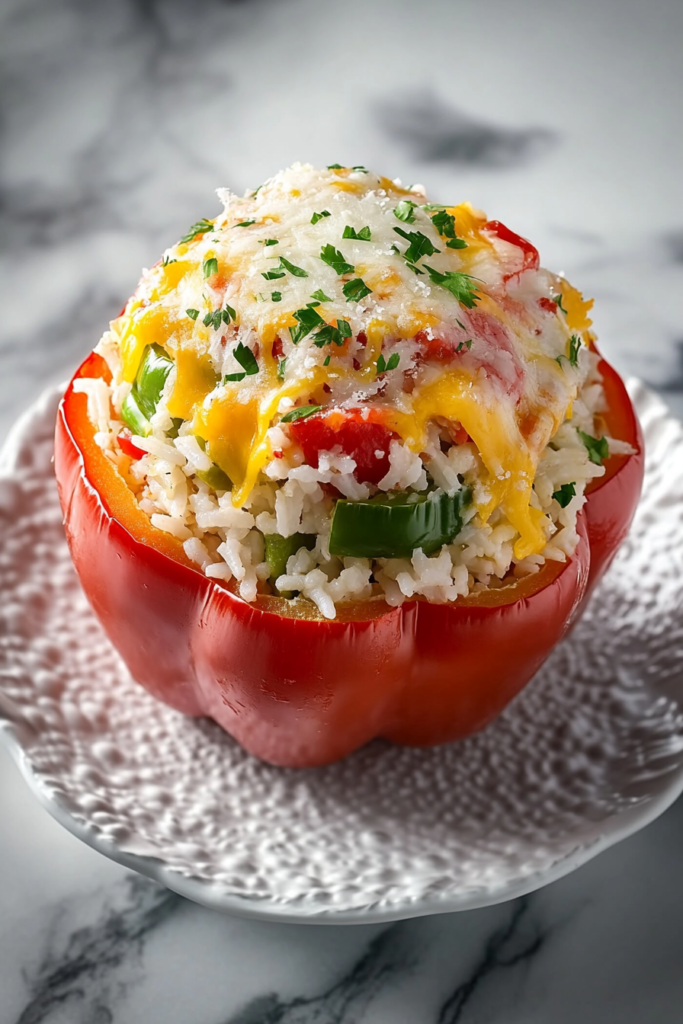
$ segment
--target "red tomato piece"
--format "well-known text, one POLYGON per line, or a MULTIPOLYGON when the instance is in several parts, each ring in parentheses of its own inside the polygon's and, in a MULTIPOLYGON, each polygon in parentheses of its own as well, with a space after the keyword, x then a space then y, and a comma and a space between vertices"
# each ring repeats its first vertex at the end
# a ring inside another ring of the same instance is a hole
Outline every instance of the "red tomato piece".
POLYGON ((318 466, 319 452, 339 450, 353 458, 356 463, 355 477, 360 482, 377 484, 389 470, 389 449, 391 440, 397 436, 378 420, 376 412, 365 419, 359 409, 349 410, 336 410, 327 414, 313 416, 293 422, 290 426, 291 434, 301 447, 307 462, 314 467, 318 466))
POLYGON ((524 271, 530 269, 537 270, 540 265, 540 257, 537 249, 530 241, 514 232, 497 219, 486 223, 482 229, 494 235, 502 240, 515 246, 523 252, 523 265, 517 270, 504 276, 502 281, 506 281, 524 271))
POLYGON ((132 459, 138 460, 147 454, 144 450, 137 447, 132 441, 132 433, 127 427, 117 437, 118 444, 123 453, 132 459))
POLYGON ((538 299, 538 303, 539 307, 553 315, 557 313, 558 307, 556 303, 551 299, 546 297, 542 297, 538 299))

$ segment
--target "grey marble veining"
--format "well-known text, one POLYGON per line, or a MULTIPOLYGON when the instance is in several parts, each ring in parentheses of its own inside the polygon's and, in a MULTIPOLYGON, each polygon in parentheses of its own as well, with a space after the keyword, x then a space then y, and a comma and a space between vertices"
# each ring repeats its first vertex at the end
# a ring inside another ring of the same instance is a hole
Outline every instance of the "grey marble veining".
MULTIPOLYGON (((683 8, 677 0, 576 1, 570 6, 524 0, 473 5, 454 0, 321 3, 317 0, 125 0, 109 4, 78 0, 0 0, 0 437, 43 385, 66 376, 121 307, 140 273, 191 222, 218 209, 213 189, 222 184, 241 192, 295 159, 365 164, 426 186, 434 198, 468 199, 538 242, 543 260, 596 298, 595 321, 602 346, 622 371, 643 376, 683 415, 683 333, 679 309, 683 283, 683 139, 681 111, 683 8)), ((60 829, 32 799, 4 749, 0 754, 0 1024, 415 1024, 494 1024, 673 1024, 681 1019, 683 922, 683 809, 680 803, 656 824, 557 884, 518 902, 465 914, 366 928, 271 925, 225 917, 203 910, 104 860, 60 829)))

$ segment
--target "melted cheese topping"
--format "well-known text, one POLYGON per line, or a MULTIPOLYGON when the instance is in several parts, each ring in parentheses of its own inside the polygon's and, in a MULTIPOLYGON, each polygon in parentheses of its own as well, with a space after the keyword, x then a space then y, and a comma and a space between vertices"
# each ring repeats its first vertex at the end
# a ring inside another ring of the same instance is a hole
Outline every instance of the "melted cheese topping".
POLYGON ((169 350, 177 364, 168 412, 193 424, 193 430, 205 440, 209 455, 233 480, 233 503, 243 505, 272 454, 267 432, 292 405, 369 406, 418 453, 425 443, 430 424, 438 418, 460 423, 478 447, 490 479, 478 511, 485 521, 499 505, 520 534, 514 550, 517 559, 540 551, 546 543, 539 512, 529 504, 539 456, 571 408, 581 382, 581 371, 568 360, 570 336, 588 332, 590 306, 569 283, 542 269, 525 269, 523 248, 499 238, 482 213, 467 204, 430 208, 423 194, 367 172, 294 165, 241 199, 221 189, 224 212, 213 222, 205 221, 194 237, 169 249, 161 263, 146 273, 122 316, 111 325, 121 353, 123 380, 133 382, 146 346, 156 343, 169 350), (223 378, 244 371, 238 356, 245 345, 257 358, 259 370, 235 382, 223 378), (299 321, 316 313, 322 319, 294 345, 299 321), (315 345, 320 326, 343 329, 330 344, 315 345), (436 214, 452 216, 459 247, 447 246, 451 234, 436 214), (386 364, 394 353, 399 367, 381 374, 380 355, 386 364))

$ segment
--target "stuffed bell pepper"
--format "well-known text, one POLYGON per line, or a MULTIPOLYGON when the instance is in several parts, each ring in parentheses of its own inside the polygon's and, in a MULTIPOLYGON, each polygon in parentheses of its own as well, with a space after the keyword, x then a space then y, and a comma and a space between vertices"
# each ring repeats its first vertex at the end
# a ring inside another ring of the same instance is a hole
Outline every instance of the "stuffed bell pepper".
POLYGON ((597 352, 587 302, 565 279, 542 268, 533 244, 471 206, 430 203, 419 186, 408 189, 359 167, 295 165, 241 198, 221 189, 222 214, 195 223, 149 272, 69 385, 58 415, 55 464, 68 541, 84 591, 135 679, 161 700, 187 715, 210 715, 250 752, 276 765, 303 767, 331 763, 378 736, 400 744, 431 745, 459 739, 485 727, 526 684, 570 626, 628 529, 640 491, 644 459, 639 427, 623 384, 597 352))

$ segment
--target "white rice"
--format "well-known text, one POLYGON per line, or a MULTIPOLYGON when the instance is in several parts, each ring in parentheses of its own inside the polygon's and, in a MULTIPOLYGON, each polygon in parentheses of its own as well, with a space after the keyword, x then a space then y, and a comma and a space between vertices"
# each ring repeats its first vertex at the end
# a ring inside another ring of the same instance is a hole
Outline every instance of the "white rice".
MULTIPOLYGON (((281 426, 271 428, 268 435, 272 448, 282 454, 269 462, 243 508, 233 507, 231 491, 215 492, 195 474, 212 469, 211 461, 184 423, 175 439, 165 436, 172 422, 165 404, 173 386, 170 379, 152 421, 150 437, 132 437, 133 443, 147 454, 132 463, 121 451, 116 440, 123 427, 119 412, 130 386, 109 387, 102 379, 78 379, 74 389, 86 394, 97 442, 116 465, 129 472, 137 486, 136 499, 155 527, 182 540, 185 553, 209 578, 235 583, 242 598, 250 603, 274 585, 279 591, 299 593, 316 605, 322 617, 334 619, 338 604, 381 596, 393 607, 419 595, 433 602, 447 602, 498 584, 511 573, 517 578, 538 571, 547 559, 564 562, 577 546, 576 517, 584 503, 587 482, 604 474, 604 468, 591 463, 576 428, 596 437, 595 416, 605 405, 596 356, 584 349, 582 358, 590 361, 587 378, 573 407, 572 419, 561 426, 540 458, 531 503, 543 512, 547 541, 543 553, 515 560, 513 549, 518 534, 499 509, 483 524, 473 504, 465 512, 465 525, 453 542, 429 557, 417 548, 410 558, 336 558, 328 549, 334 501, 323 486, 331 484, 349 500, 367 499, 376 489, 355 479, 353 458, 333 452, 320 452, 318 468, 304 464, 301 452, 281 426), (269 570, 264 560, 264 536, 275 533, 287 538, 297 533, 316 535, 314 549, 301 548, 288 559, 284 575, 267 582, 269 570), (572 481, 577 494, 562 509, 552 493, 572 481)), ((446 454, 441 450, 438 427, 433 427, 424 452, 418 455, 396 440, 391 441, 388 471, 379 483, 379 490, 424 490, 428 483, 427 471, 438 488, 451 494, 466 485, 472 488, 476 503, 485 497, 487 476, 473 442, 452 446, 446 454)), ((607 438, 611 453, 629 453, 632 449, 624 442, 607 438)))

